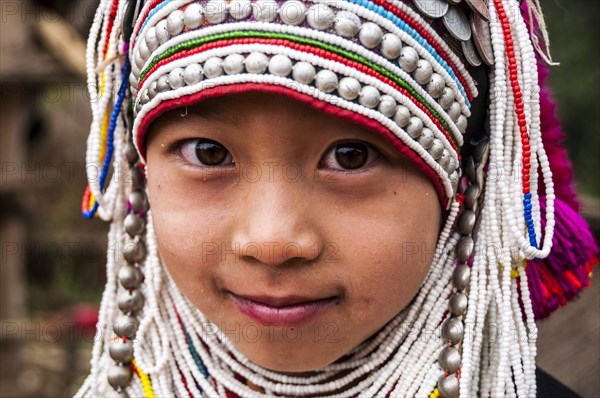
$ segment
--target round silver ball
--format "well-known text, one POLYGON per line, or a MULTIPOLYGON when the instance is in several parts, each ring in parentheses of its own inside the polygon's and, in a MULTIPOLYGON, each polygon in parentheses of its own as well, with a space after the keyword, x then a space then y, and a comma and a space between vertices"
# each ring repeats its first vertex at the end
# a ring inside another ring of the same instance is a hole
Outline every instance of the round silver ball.
POLYGON ((261 74, 265 72, 269 63, 269 58, 264 54, 260 52, 252 52, 246 57, 245 64, 246 70, 250 73, 261 74))
POLYGON ((431 81, 433 74, 433 69, 431 63, 424 59, 422 59, 417 62, 417 67, 414 73, 414 77, 417 82, 422 85, 426 85, 431 81))
POLYGON ((324 69, 317 73, 315 77, 316 85, 319 90, 327 93, 331 93, 338 88, 338 79, 337 75, 333 72, 329 70, 324 69))
POLYGON ((328 29, 332 26, 334 22, 335 14, 333 10, 325 4, 319 3, 315 4, 309 8, 307 16, 307 21, 310 26, 315 29, 320 30, 324 30, 328 29))
POLYGON ((168 16, 167 21, 167 27, 168 33, 172 36, 176 36, 180 34, 183 30, 184 26, 184 12, 180 10, 175 10, 168 16))
POLYGON ((470 267, 466 264, 460 264, 454 271, 452 276, 452 280, 453 286, 459 290, 464 290, 468 286, 470 278, 470 267))
POLYGON ((395 59, 399 57, 401 53, 402 49, 402 43, 399 37, 391 33, 387 33, 382 36, 381 42, 381 51, 382 55, 388 59, 395 59))
POLYGON ((460 232, 465 235, 470 235, 473 231, 476 221, 476 215, 473 211, 469 210, 465 210, 461 215, 458 223, 460 232))
POLYGON ((466 190, 464 194, 465 201, 464 203, 466 207, 467 208, 471 210, 475 211, 478 197, 479 197, 480 189, 477 184, 471 184, 466 190))
POLYGON ((457 398, 459 395, 459 381, 455 375, 450 375, 446 377, 442 376, 438 381, 438 389, 441 398, 457 398))
POLYGON ((140 235, 144 232, 145 227, 142 218, 133 213, 129 213, 125 218, 124 223, 125 230, 130 237, 134 237, 140 235))
POLYGON ((399 61, 401 67, 404 71, 408 73, 412 73, 417 67, 418 62, 419 58, 418 54, 414 48, 406 46, 404 46, 401 51, 399 61))
POLYGON ((113 324, 113 329, 116 335, 121 338, 125 337, 128 339, 133 339, 136 333, 139 326, 139 321, 135 317, 123 314, 120 314, 117 318, 113 324))
POLYGON ((125 264, 119 269, 118 274, 119 281, 125 289, 133 289, 139 287, 143 280, 143 276, 139 269, 129 264, 125 264))
POLYGON ((361 26, 359 34, 359 39, 362 44, 366 47, 371 49, 376 47, 382 42, 383 33, 380 27, 376 24, 372 22, 366 22, 361 26))
POLYGON ((126 158, 128 162, 130 165, 134 165, 139 159, 139 155, 133 143, 131 143, 131 142, 127 144, 126 153, 126 158))
POLYGON ((338 88, 338 92, 342 98, 351 101, 357 98, 361 90, 361 84, 357 79, 349 77, 345 77, 340 80, 338 88))
POLYGON ((224 60, 222 64, 223 69, 227 75, 233 75, 241 73, 244 71, 244 56, 240 54, 229 54, 224 60))
POLYGON ((455 373, 461 365, 461 357, 460 353, 457 348, 453 347, 445 347, 441 352, 438 359, 439 364, 442 368, 450 373, 455 373))
POLYGON ((133 344, 132 340, 125 339, 125 340, 118 338, 116 339, 111 339, 109 343, 109 353, 112 359, 118 362, 125 363, 130 362, 133 358, 133 344))
POLYGON ((360 28, 361 24, 359 17, 355 14, 351 12, 345 11, 339 11, 334 19, 335 29, 338 34, 344 37, 351 38, 355 36, 358 32, 360 28))
POLYGON ((129 202, 131 206, 132 211, 135 212, 143 211, 147 210, 147 201, 145 193, 139 190, 135 190, 130 193, 128 197, 129 202))
POLYGON ((119 293, 118 298, 118 305, 120 310, 125 313, 136 312, 140 310, 143 306, 144 302, 144 298, 141 292, 137 289, 130 290, 123 290, 119 293))
POLYGON ((107 378, 110 385, 114 388, 124 387, 128 385, 131 379, 132 375, 132 371, 130 365, 124 365, 124 366, 113 364, 115 365, 111 365, 108 371, 107 378))
POLYGON ((307 9, 303 2, 296 0, 288 0, 282 4, 279 10, 279 15, 281 19, 285 24, 290 25, 296 26, 302 24, 306 18, 307 9))
POLYGON ((450 318, 445 321, 442 326, 442 338, 447 341, 454 345, 459 343, 462 339, 464 334, 464 328, 462 323, 463 322, 456 318, 450 318))
POLYGON ((467 296, 464 293, 457 292, 449 299, 449 307, 452 313, 457 316, 461 316, 466 314, 468 302, 467 296))
POLYGON ((146 248, 142 240, 136 241, 131 241, 125 244, 123 250, 123 254, 126 261, 130 263, 139 263, 145 258, 146 254, 146 248))
POLYGON ((457 247, 457 258, 463 262, 468 260, 471 255, 473 251, 474 246, 474 242, 472 238, 468 236, 464 236, 459 240, 457 247))
POLYGON ((299 62, 294 65, 292 75, 293 79, 298 82, 304 84, 311 84, 315 77, 316 71, 313 65, 307 62, 299 62))
POLYGON ((289 75, 292 71, 293 64, 290 58, 282 54, 277 54, 271 58, 268 65, 268 69, 271 74, 284 77, 289 75))
POLYGON ((195 29, 199 27, 203 24, 204 20, 204 13, 203 6, 198 3, 190 3, 186 8, 184 14, 184 22, 186 26, 190 29, 195 29))
MULTIPOLYGON (((394 117, 394 120, 399 127, 404 128, 408 125, 411 120, 411 115, 409 110, 406 106, 402 105, 399 105, 396 110, 394 117)), ((418 133, 419 135, 420 133, 420 128, 418 133)), ((422 121, 421 123, 421 129, 422 127, 422 121)))

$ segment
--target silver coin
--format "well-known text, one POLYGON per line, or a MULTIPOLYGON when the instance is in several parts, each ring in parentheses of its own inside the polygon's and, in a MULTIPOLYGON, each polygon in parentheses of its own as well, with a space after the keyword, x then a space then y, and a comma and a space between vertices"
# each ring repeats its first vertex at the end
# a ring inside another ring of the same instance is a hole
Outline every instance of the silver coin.
POLYGON ((414 3, 418 10, 424 14, 432 18, 439 18, 444 16, 449 9, 449 5, 443 0, 414 0, 414 3))
POLYGON ((489 12, 485 1, 483 0, 465 0, 469 7, 486 21, 489 21, 489 12))
POLYGON ((462 41, 468 40, 471 36, 471 29, 469 23, 469 21, 463 12, 456 7, 452 5, 443 17, 443 22, 445 26, 452 35, 456 38, 462 41))
POLYGON ((494 56, 491 38, 489 23, 476 14, 473 14, 471 20, 471 25, 475 47, 476 47, 483 62, 491 66, 494 62, 494 56))
POLYGON ((468 40, 461 42, 463 52, 467 61, 469 62, 469 64, 475 67, 481 65, 482 61, 473 42, 472 38, 468 40))

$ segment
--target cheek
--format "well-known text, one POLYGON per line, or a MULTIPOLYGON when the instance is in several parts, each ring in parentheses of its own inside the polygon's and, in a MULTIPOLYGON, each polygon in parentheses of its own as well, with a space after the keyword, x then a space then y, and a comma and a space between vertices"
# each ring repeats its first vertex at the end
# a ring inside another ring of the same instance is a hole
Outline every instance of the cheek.
POLYGON ((412 195, 419 195, 420 190, 416 189, 411 191, 410 199, 399 194, 394 195, 392 190, 353 208, 344 215, 344 224, 348 227, 338 231, 340 262, 347 268, 345 272, 351 280, 350 298, 355 304, 353 316, 367 323, 380 324, 385 323, 404 308, 417 292, 429 270, 435 249, 440 221, 440 211, 436 195, 422 195, 425 199, 418 205, 412 195))

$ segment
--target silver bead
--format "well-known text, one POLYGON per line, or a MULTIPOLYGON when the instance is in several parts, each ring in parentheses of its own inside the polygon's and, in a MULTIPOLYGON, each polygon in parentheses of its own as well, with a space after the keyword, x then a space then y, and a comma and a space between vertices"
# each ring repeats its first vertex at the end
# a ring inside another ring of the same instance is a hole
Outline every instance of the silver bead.
POLYGON ((284 2, 279 10, 279 15, 281 19, 285 24, 290 25, 296 26, 302 24, 306 18, 307 9, 303 2, 296 0, 290 0, 285 2, 284 2))
POLYGON ((457 398, 459 395, 459 382, 457 378, 453 373, 447 377, 443 376, 438 380, 438 389, 441 398, 457 398))
POLYGON ((125 217, 124 224, 125 230, 132 238, 143 233, 145 229, 144 223, 142 219, 135 214, 131 213, 125 217))
POLYGON ((129 164, 132 165, 136 163, 139 159, 139 155, 135 146, 132 142, 131 142, 127 144, 126 153, 126 158, 129 164))
POLYGON ((359 39, 362 44, 367 48, 371 49, 376 47, 382 42, 383 33, 381 29, 377 24, 370 22, 366 22, 361 26, 359 34, 359 39))
MULTIPOLYGON (((423 129, 423 121, 417 117, 413 115, 408 123, 408 126, 406 126, 406 131, 411 138, 416 140, 417 139, 422 135, 425 129, 424 127, 423 129)), ((433 134, 430 135, 426 134, 430 137, 429 138, 433 139, 433 134)), ((432 131, 428 129, 430 133, 432 131)))
POLYGON ((167 19, 167 25, 168 33, 172 36, 176 36, 180 34, 183 30, 184 26, 184 12, 180 10, 176 10, 171 13, 167 19))
POLYGON ((460 132, 464 134, 465 133, 468 126, 468 122, 466 117, 465 116, 461 114, 456 121, 456 125, 460 132))
POLYGON ((468 236, 463 236, 459 242, 457 248, 457 256, 460 261, 467 261, 471 255, 473 251, 474 245, 473 239, 468 236))
POLYGON ((227 4, 226 0, 209 0, 206 4, 205 13, 205 17, 208 22, 212 24, 218 24, 224 21, 227 17, 227 4))
POLYGON ((151 52, 147 45, 146 40, 140 40, 139 47, 139 53, 143 59, 148 59, 151 54, 151 52))
POLYGON ((123 366, 114 364, 109 367, 107 374, 108 383, 114 388, 124 387, 128 385, 131 379, 132 375, 132 371, 130 365, 125 365, 123 366))
POLYGON ((433 143, 429 149, 428 150, 429 154, 436 160, 440 158, 443 152, 444 148, 442 141, 438 139, 433 139, 433 143))
POLYGON ((142 293, 137 289, 130 290, 122 290, 118 295, 118 305, 120 310, 125 313, 136 312, 140 310, 143 306, 144 300, 142 293))
POLYGON ((342 98, 351 101, 357 98, 361 90, 361 85, 358 80, 350 77, 345 77, 340 80, 338 88, 338 92, 342 98))
POLYGON ((147 104, 150 100, 148 93, 148 90, 144 90, 141 94, 140 99, 141 104, 143 105, 147 104))
POLYGON ((429 82, 426 88, 429 94, 434 98, 439 98, 443 93, 445 85, 445 82, 442 76, 436 73, 433 73, 429 82))
POLYGON ((135 54, 134 58, 134 62, 135 66, 139 69, 142 69, 145 63, 145 59, 142 58, 140 53, 139 52, 135 54))
POLYGON ((414 78, 418 83, 423 85, 427 84, 431 81, 433 70, 431 63, 424 59, 422 59, 417 62, 417 67, 414 73, 414 78))
POLYGON ((203 6, 199 3, 190 3, 186 8, 184 15, 184 24, 190 29, 195 29, 199 27, 203 24, 204 20, 204 11, 203 6))
POLYGON ((158 91, 158 86, 156 81, 153 81, 150 85, 148 89, 148 94, 151 100, 157 95, 158 91))
POLYGON ((387 117, 393 117, 396 111, 396 102, 393 97, 392 97, 388 95, 382 95, 380 101, 378 109, 381 113, 387 117))
POLYGON ((294 65, 293 70, 292 76, 294 80, 300 83, 305 84, 311 84, 315 77, 316 71, 313 65, 309 63, 305 62, 299 62, 294 65))
POLYGON ((337 89, 338 83, 338 79, 337 75, 333 72, 329 70, 322 70, 316 74, 315 79, 316 85, 319 90, 326 93, 330 93, 337 89))
POLYGON ((441 96, 439 100, 439 102, 441 106, 444 110, 448 110, 454 101, 454 93, 452 89, 448 87, 445 87, 441 96))
POLYGON ((183 76, 183 69, 181 68, 175 68, 168 74, 168 78, 169 86, 174 90, 183 87, 184 83, 183 76))
POLYGON ((126 289, 131 289, 138 288, 141 283, 143 279, 143 275, 141 274, 140 270, 133 266, 129 264, 125 264, 119 269, 118 274, 118 279, 122 286, 126 289))
POLYGON ((449 174, 453 173, 456 169, 457 167, 457 162, 454 157, 450 157, 446 171, 449 174))
POLYGON ((223 60, 218 57, 210 57, 204 64, 204 73, 207 78, 215 78, 221 76, 223 73, 223 66, 222 68, 223 60))
POLYGON ((118 362, 125 363, 130 362, 133 358, 133 341, 126 339, 124 342, 123 339, 118 338, 116 339, 111 339, 109 343, 109 353, 112 359, 118 362))
POLYGON ((442 328, 442 338, 447 341, 454 345, 458 344, 462 340, 464 333, 464 328, 462 323, 463 322, 456 318, 449 318, 443 323, 442 328))
POLYGON ((145 258, 146 254, 146 248, 142 240, 136 241, 131 241, 125 244, 123 250, 123 254, 126 261, 130 263, 137 263, 141 261, 145 258))
POLYGON ((136 190, 129 193, 128 200, 131 206, 132 211, 137 213, 141 210, 143 211, 147 210, 147 199, 145 193, 138 190, 136 190))
POLYGON ((440 353, 438 360, 439 365, 445 370, 451 373, 455 373, 460 366, 461 362, 461 357, 460 353, 457 348, 449 346, 451 347, 445 347, 440 353))
POLYGON ((449 299, 449 307, 452 313, 457 316, 461 316, 465 314, 467 309, 468 301, 467 297, 464 293, 457 292, 449 299))
POLYGON ((274 0, 257 0, 253 5, 253 15, 257 21, 266 22, 270 22, 274 21, 277 16, 278 3, 274 0))
POLYGON ((251 52, 246 58, 245 63, 245 67, 248 73, 252 73, 261 74, 265 72, 267 68, 269 62, 269 58, 264 54, 260 52, 251 52))
POLYGON ((157 82, 157 89, 159 93, 166 92, 170 90, 170 85, 169 87, 168 79, 166 75, 164 75, 160 77, 157 82))
POLYGON ((394 59, 398 58, 401 54, 402 49, 403 49, 401 40, 398 36, 390 33, 383 34, 381 41, 381 51, 382 55, 388 59, 394 59))
POLYGON ((345 11, 339 11, 336 15, 334 19, 334 24, 336 32, 340 35, 344 37, 351 38, 355 36, 358 32, 360 28, 361 24, 359 17, 355 14, 351 12, 345 11))
POLYGON ((223 69, 227 75, 232 75, 242 73, 244 70, 244 56, 240 54, 229 54, 224 60, 222 64, 223 69))
POLYGON ((452 276, 452 280, 453 286, 459 290, 464 290, 468 286, 470 278, 470 270, 469 266, 463 263, 456 267, 454 271, 452 276))
MULTIPOLYGON (((408 125, 411 119, 411 115, 409 110, 406 106, 402 105, 399 105, 396 110, 394 117, 394 120, 399 127, 404 128, 408 125)), ((421 122, 421 129, 422 127, 422 120, 421 122)), ((420 135, 420 128, 418 134, 420 135)))
POLYGON ((171 36, 168 30, 167 23, 168 25, 167 20, 161 20, 156 26, 156 36, 159 43, 161 45, 165 43, 169 40, 171 36))
POLYGON ((470 210, 464 210, 459 219, 459 224, 458 222, 460 232, 465 235, 470 235, 472 232, 476 222, 476 216, 474 212, 470 210))
POLYGON ((448 111, 448 114, 452 120, 456 122, 456 121, 461 114, 461 107, 459 103, 457 102, 453 102, 448 111))
POLYGON ((451 156, 448 150, 444 149, 439 159, 438 158, 438 163, 443 170, 447 170, 445 169, 447 168, 451 158, 451 156))
POLYGON ((477 179, 476 169, 473 157, 471 156, 470 156, 463 159, 463 168, 466 175, 472 183, 476 183, 477 182, 476 177, 477 179))
POLYGON ((425 148, 425 149, 429 149, 433 145, 434 139, 434 135, 432 131, 428 128, 423 128, 421 134, 421 135, 418 140, 421 146, 425 148))
POLYGON ((414 48, 406 46, 404 46, 401 51, 399 60, 399 64, 404 71, 408 73, 412 73, 417 67, 418 62, 419 58, 418 54, 414 48))
POLYGON ((231 16, 235 19, 239 20, 246 19, 252 12, 252 5, 250 0, 231 0, 229 4, 229 12, 231 16))
POLYGON ((335 14, 331 8, 325 4, 319 3, 320 4, 315 4, 309 8, 307 16, 307 21, 310 26, 315 29, 320 30, 324 30, 328 29, 333 25, 335 14))
POLYGON ((464 203, 466 208, 475 211, 476 209, 476 205, 480 192, 480 188, 475 184, 471 184, 465 191, 464 195, 465 201, 464 203))
POLYGON ((361 91, 359 96, 359 100, 360 104, 368 108, 376 108, 379 103, 381 96, 380 92, 375 87, 371 86, 364 86, 361 91))
POLYGON ((158 48, 159 44, 156 34, 156 28, 154 27, 150 27, 146 32, 145 37, 144 39, 150 52, 152 52, 158 48))
POLYGON ((113 325, 113 329, 115 333, 118 337, 125 337, 129 339, 133 339, 136 333, 139 326, 139 321, 135 317, 123 314, 118 316, 113 325))
POLYGON ((188 65, 185 69, 183 73, 183 78, 186 84, 191 86, 200 82, 203 78, 203 71, 201 66, 196 63, 188 65))
POLYGON ((281 54, 274 55, 269 61, 268 69, 271 74, 278 76, 287 76, 291 73, 293 64, 289 57, 281 54))

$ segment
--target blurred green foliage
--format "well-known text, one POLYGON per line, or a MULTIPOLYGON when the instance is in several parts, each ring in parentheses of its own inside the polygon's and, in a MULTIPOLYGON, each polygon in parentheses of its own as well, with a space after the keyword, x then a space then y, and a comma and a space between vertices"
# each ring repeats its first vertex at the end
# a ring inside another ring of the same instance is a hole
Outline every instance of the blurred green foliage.
POLYGON ((596 0, 542 0, 542 5, 548 27, 553 59, 561 64, 551 68, 550 82, 559 105, 559 113, 564 131, 567 137, 566 144, 575 169, 578 191, 583 194, 597 197, 600 196, 600 164, 599 160, 600 148, 600 53, 599 49, 600 37, 600 2, 596 0))

